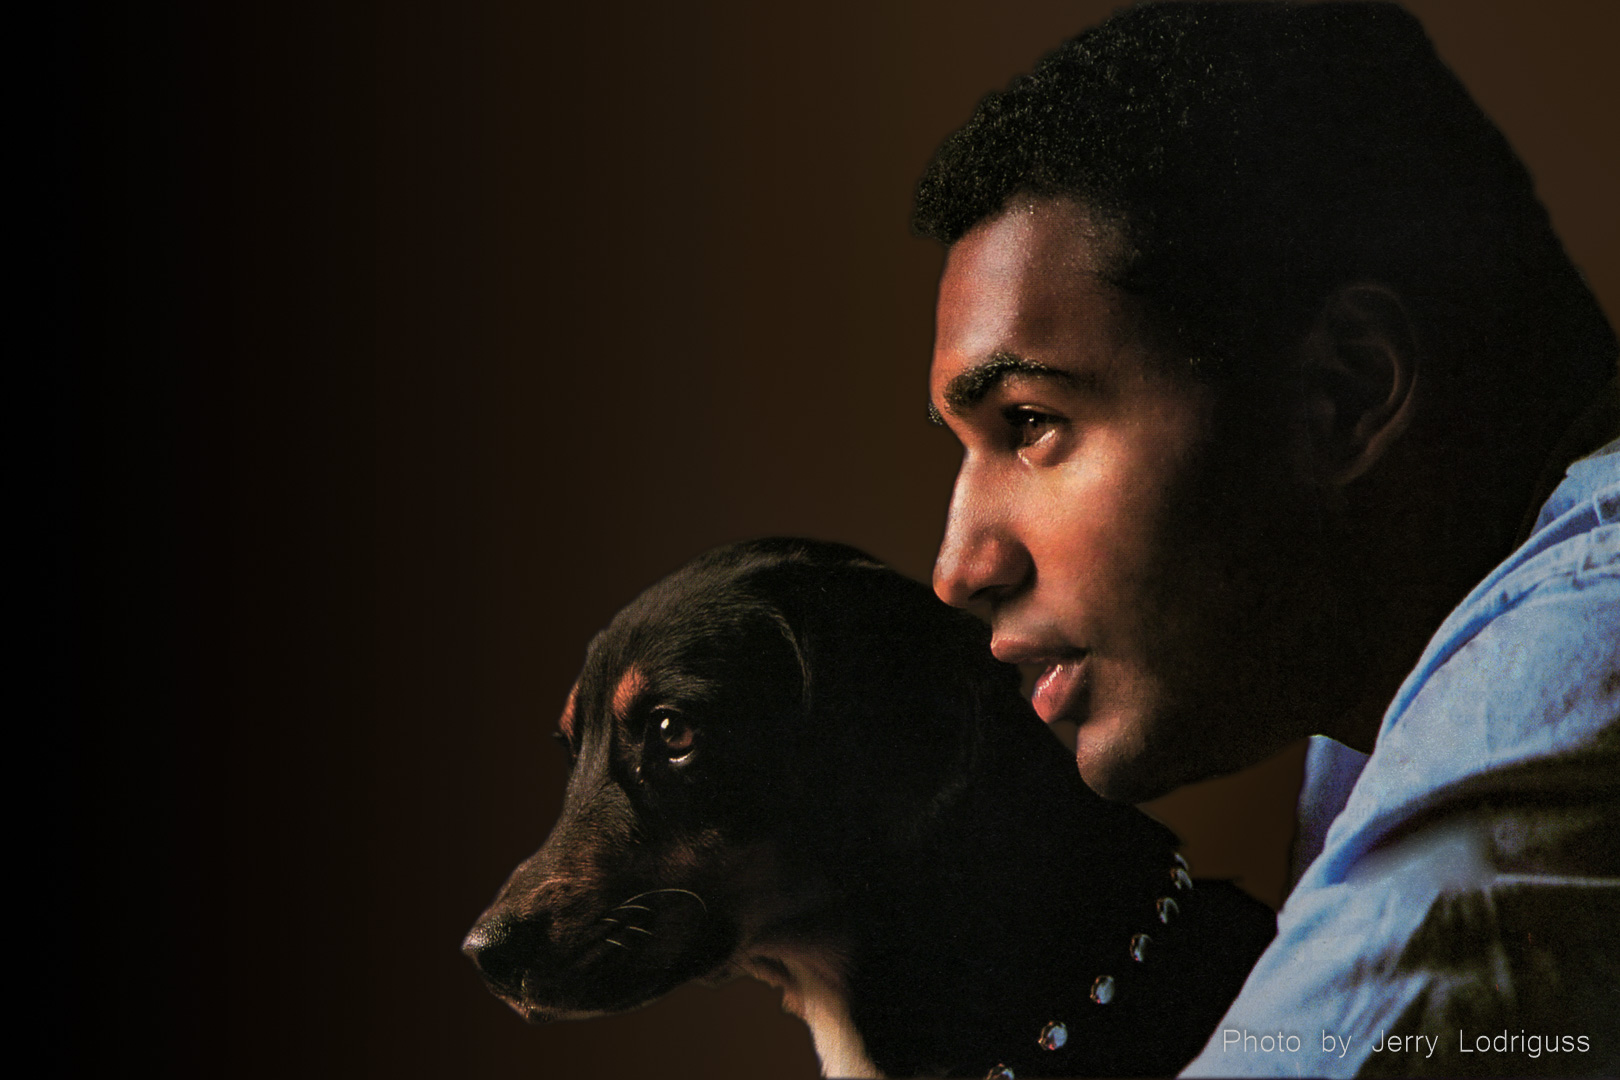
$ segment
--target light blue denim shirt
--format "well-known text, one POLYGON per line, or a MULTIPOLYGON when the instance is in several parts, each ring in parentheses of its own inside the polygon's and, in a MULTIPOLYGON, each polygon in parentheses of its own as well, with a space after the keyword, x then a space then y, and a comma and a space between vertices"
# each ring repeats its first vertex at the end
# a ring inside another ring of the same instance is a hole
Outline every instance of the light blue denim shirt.
POLYGON ((1620 1075, 1620 440, 1573 464, 1541 512, 1529 539, 1469 595, 1441 626, 1383 718, 1374 751, 1356 779, 1357 755, 1334 744, 1313 746, 1305 795, 1326 801, 1329 810, 1302 805, 1303 817, 1333 822, 1280 914, 1278 935, 1187 1076, 1411 1074, 1620 1075))

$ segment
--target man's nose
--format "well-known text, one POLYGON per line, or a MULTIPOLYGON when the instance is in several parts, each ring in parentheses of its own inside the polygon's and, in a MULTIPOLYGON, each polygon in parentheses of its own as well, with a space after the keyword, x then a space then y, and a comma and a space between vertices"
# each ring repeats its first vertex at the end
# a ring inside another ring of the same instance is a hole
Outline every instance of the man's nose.
POLYGON ((933 571, 933 586, 937 595, 948 604, 964 608, 992 604, 1025 583, 1032 569, 1029 553, 1015 536, 1001 507, 1003 493, 965 463, 954 486, 945 532, 933 571))

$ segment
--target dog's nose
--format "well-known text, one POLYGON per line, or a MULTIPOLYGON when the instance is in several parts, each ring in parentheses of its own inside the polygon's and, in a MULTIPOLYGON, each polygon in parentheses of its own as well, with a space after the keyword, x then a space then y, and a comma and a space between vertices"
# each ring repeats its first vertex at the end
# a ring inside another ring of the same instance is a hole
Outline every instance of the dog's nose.
POLYGON ((462 952, 472 961, 491 988, 501 994, 514 997, 521 995, 523 975, 526 969, 534 966, 545 945, 544 929, 526 920, 486 919, 478 923, 468 934, 462 945, 462 952))

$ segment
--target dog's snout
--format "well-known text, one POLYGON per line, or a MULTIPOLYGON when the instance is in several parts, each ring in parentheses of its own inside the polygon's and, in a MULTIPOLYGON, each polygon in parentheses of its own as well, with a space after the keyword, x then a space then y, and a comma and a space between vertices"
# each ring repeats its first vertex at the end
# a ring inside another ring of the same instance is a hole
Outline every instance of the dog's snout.
POLYGON ((545 948, 545 931, 531 920, 489 918, 479 922, 469 933, 463 943, 462 952, 472 961, 491 988, 502 995, 514 997, 521 995, 524 971, 534 965, 538 953, 545 948))

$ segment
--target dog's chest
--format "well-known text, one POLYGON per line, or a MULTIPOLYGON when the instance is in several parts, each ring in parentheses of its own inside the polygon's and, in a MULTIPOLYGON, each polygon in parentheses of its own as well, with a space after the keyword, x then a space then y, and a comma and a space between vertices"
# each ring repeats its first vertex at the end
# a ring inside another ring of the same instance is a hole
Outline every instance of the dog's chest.
POLYGON ((784 1010, 802 1020, 808 1026, 824 1077, 878 1078, 883 1076, 867 1055, 864 1041, 851 1019, 844 974, 844 958, 834 949, 810 946, 782 946, 759 950, 743 965, 748 974, 782 991, 784 1010))

